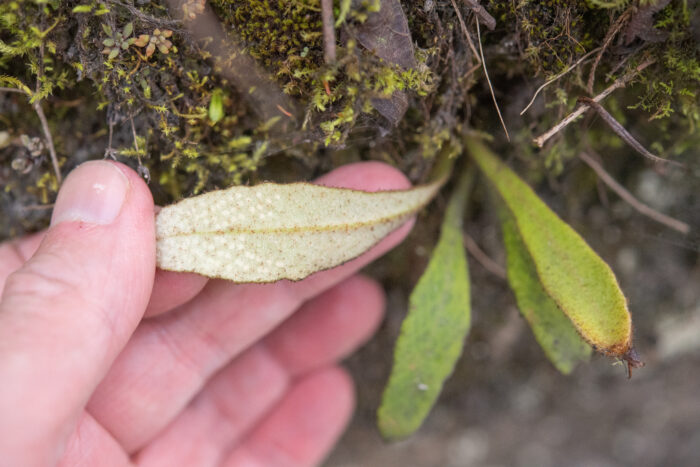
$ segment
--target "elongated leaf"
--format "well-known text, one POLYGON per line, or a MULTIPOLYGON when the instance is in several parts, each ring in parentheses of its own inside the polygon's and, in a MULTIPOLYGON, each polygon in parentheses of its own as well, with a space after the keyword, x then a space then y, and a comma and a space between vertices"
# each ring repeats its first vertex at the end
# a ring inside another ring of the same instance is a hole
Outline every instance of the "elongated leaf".
POLYGON ((396 345, 393 369, 378 412, 378 424, 383 436, 390 439, 398 439, 409 435, 418 429, 434 404, 440 392, 444 381, 452 372, 455 364, 461 353, 464 340, 470 325, 470 292, 467 259, 462 240, 462 220, 468 192, 473 175, 470 171, 462 177, 450 200, 444 220, 439 240, 428 265, 410 296, 410 311, 402 324, 401 333, 396 345))
POLYGON ((224 117, 223 98, 223 93, 220 89, 216 89, 212 94, 211 99, 209 105, 209 110, 208 112, 210 120, 215 123, 219 121, 224 117))
POLYGON ((505 207, 501 206, 499 212, 507 256, 507 268, 508 282, 515 295, 520 312, 528 322, 538 342, 549 359, 559 371, 565 374, 570 373, 578 362, 587 360, 591 353, 591 348, 581 337, 569 319, 549 296, 540 284, 534 263, 519 234, 512 215, 505 207))
POLYGON ((267 183, 252 187, 234 187, 187 199, 162 209, 156 218, 157 262, 161 269, 192 272, 239 282, 271 282, 283 279, 299 280, 315 272, 334 267, 360 255, 402 224, 430 200, 439 189, 443 181, 439 180, 430 184, 402 191, 368 192, 326 187, 303 183, 282 185, 267 183))
POLYGON ((533 190, 484 146, 473 138, 466 138, 464 143, 482 171, 493 185, 512 214, 518 232, 532 259, 540 281, 545 291, 568 317, 585 340, 595 348, 607 354, 624 358, 633 366, 639 363, 631 346, 632 325, 625 298, 611 269, 586 243, 574 230, 565 223, 540 200, 533 190))

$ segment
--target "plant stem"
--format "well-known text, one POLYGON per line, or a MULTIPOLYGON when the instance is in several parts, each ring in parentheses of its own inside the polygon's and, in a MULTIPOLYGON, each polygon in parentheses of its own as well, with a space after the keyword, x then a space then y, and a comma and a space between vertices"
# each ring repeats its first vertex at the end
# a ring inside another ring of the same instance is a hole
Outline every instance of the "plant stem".
MULTIPOLYGON (((541 147, 552 137, 575 120, 589 108, 588 104, 582 104, 567 116, 563 120, 546 132, 533 140, 534 144, 541 147)), ((618 79, 610 86, 592 99, 596 102, 600 102, 617 89, 623 87, 637 75, 641 71, 655 62, 657 59, 651 58, 643 62, 632 71, 618 79)))
POLYGON ((631 206, 640 213, 656 221, 684 234, 688 234, 690 230, 689 225, 657 211, 638 200, 609 174, 605 170, 601 164, 585 152, 579 152, 579 158, 595 171, 598 176, 606 185, 631 206))

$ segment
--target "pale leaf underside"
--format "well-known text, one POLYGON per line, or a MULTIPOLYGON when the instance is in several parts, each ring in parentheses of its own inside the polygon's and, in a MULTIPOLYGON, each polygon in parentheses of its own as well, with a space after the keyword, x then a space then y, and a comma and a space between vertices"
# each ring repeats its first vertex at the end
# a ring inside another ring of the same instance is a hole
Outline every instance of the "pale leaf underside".
POLYGON ((331 268, 359 256, 401 225, 432 198, 442 184, 438 182, 401 191, 367 192, 299 183, 282 185, 267 183, 251 187, 234 187, 187 199, 162 209, 156 218, 157 262, 161 269, 194 273, 241 282, 272 282, 283 279, 300 280, 315 272, 331 268))

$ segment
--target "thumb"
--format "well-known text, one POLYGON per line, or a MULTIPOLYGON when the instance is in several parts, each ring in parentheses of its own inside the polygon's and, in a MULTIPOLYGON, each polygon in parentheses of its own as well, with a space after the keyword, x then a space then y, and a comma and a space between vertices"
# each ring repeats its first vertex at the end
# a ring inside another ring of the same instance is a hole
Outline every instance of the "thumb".
POLYGON ((57 461, 83 407, 116 356, 128 340, 146 308, 152 288, 155 269, 154 205, 150 192, 142 180, 130 169, 123 165, 104 161, 93 161, 81 165, 68 176, 58 195, 49 230, 34 256, 7 279, 0 303, 0 446, 6 465, 51 465, 57 461))

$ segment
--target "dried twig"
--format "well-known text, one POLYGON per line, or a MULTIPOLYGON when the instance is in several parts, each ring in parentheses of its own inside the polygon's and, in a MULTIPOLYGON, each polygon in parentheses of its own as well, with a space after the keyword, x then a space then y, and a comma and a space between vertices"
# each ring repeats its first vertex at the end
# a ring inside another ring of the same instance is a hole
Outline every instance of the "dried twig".
POLYGON ((26 206, 22 206, 21 209, 24 211, 41 211, 46 210, 53 209, 54 205, 54 203, 49 203, 51 204, 35 204, 26 206))
POLYGON ((167 26, 177 31, 181 31, 182 22, 177 20, 169 20, 161 18, 157 18, 146 14, 138 8, 132 5, 116 0, 107 0, 107 3, 120 6, 126 9, 134 16, 145 22, 147 22, 162 27, 167 26))
POLYGON ((7 92, 18 93, 26 95, 26 92, 22 90, 17 88, 1 87, 0 88, 0 92, 7 92))
MULTIPOLYGON (((49 128, 48 123, 39 99, 37 99, 32 105, 36 113, 39 118, 49 151, 50 157, 58 185, 62 185, 62 178, 57 156, 51 133, 49 128)), ((40 93, 41 87, 41 80, 43 75, 44 43, 42 42, 39 49, 40 55, 40 65, 37 69, 37 76, 35 88, 35 95, 30 97, 30 99, 40 93)))
POLYGON ((607 33, 604 40, 603 45, 598 48, 599 52, 596 56, 591 67, 587 83, 587 90, 590 95, 592 95, 595 78, 595 73, 599 63, 605 51, 609 46, 613 39, 626 23, 632 10, 631 6, 620 16, 610 28, 607 33))
POLYGON ((598 176, 606 185, 631 206, 640 213, 656 221, 684 234, 688 234, 690 230, 690 226, 682 221, 677 220, 657 211, 638 200, 609 174, 605 170, 599 162, 585 152, 581 152, 578 157, 595 171, 598 176))
POLYGON ((563 71, 553 77, 540 86, 535 92, 533 96, 527 105, 519 114, 522 115, 532 106, 535 100, 538 95, 543 89, 559 79, 568 73, 575 68, 591 55, 601 49, 600 47, 592 50, 587 53, 580 58, 573 64, 563 71))
MULTIPOLYGON (((618 79, 602 92, 592 99, 596 102, 600 102, 614 91, 625 86, 630 81, 640 72, 652 64, 657 60, 651 57, 639 65, 633 70, 618 79)), ((533 143, 540 147, 544 145, 546 141, 556 134, 575 120, 590 107, 586 104, 582 104, 551 129, 533 140, 533 143)))
POLYGON ((490 30, 494 30, 496 25, 496 21, 483 6, 481 6, 477 0, 464 0, 468 7, 472 10, 479 20, 482 23, 490 30))
POLYGON ((108 120, 108 143, 107 148, 105 151, 104 158, 110 158, 116 161, 116 152, 112 146, 113 140, 114 120, 109 115, 108 120))
MULTIPOLYGON (((46 144, 49 150, 50 157, 58 185, 60 186, 62 182, 62 178, 59 164, 52 137, 48 124, 48 122, 39 101, 36 101, 32 106, 40 121, 43 132, 46 140, 46 144)), ((12 88, 0 87, 0 92, 10 92, 22 94, 30 98, 31 98, 31 94, 24 90, 16 88, 12 88)), ((39 88, 39 83, 37 80, 37 92, 39 88)))
POLYGON ((481 39, 479 22, 476 21, 477 34, 482 65, 484 70, 485 75, 491 94, 496 110, 502 126, 504 130, 507 140, 510 141, 509 134, 498 105, 496 98, 488 73, 486 66, 481 39))
POLYGON ((639 52, 649 45, 647 43, 643 43, 636 48, 632 51, 624 56, 606 75, 605 81, 608 82, 612 79, 612 77, 619 69, 639 52))
POLYGON ((452 5, 455 12, 458 18, 462 32, 465 37, 474 57, 475 57, 478 62, 478 66, 477 67, 481 65, 481 59, 473 43, 470 35, 468 31, 460 10, 456 4, 455 0, 451 0, 452 5))
POLYGON ((463 242, 465 247, 470 254, 488 271, 501 279, 505 280, 507 277, 505 268, 488 256, 478 245, 473 238, 466 233, 463 233, 463 242))
POLYGON ((150 183, 150 172, 147 167, 142 164, 142 160, 140 156, 140 151, 138 143, 138 140, 133 119, 133 117, 130 117, 130 121, 132 132, 134 144, 136 151, 137 158, 138 164, 137 171, 140 176, 145 180, 147 184, 150 183))
POLYGON ((655 162, 661 162, 683 167, 684 165, 678 162, 661 158, 651 153, 640 143, 600 104, 592 99, 585 97, 581 97, 577 100, 586 104, 595 110, 599 115, 621 139, 643 156, 655 162))
POLYGON ((321 0, 322 21, 324 46, 324 59, 327 64, 334 63, 336 60, 336 41, 333 10, 333 0, 321 0))
POLYGON ((33 106, 40 120, 42 128, 45 138, 46 138, 52 164, 59 187, 62 182, 62 178, 60 169, 51 133, 49 129, 48 122, 41 106, 38 101, 33 104, 33 106))

